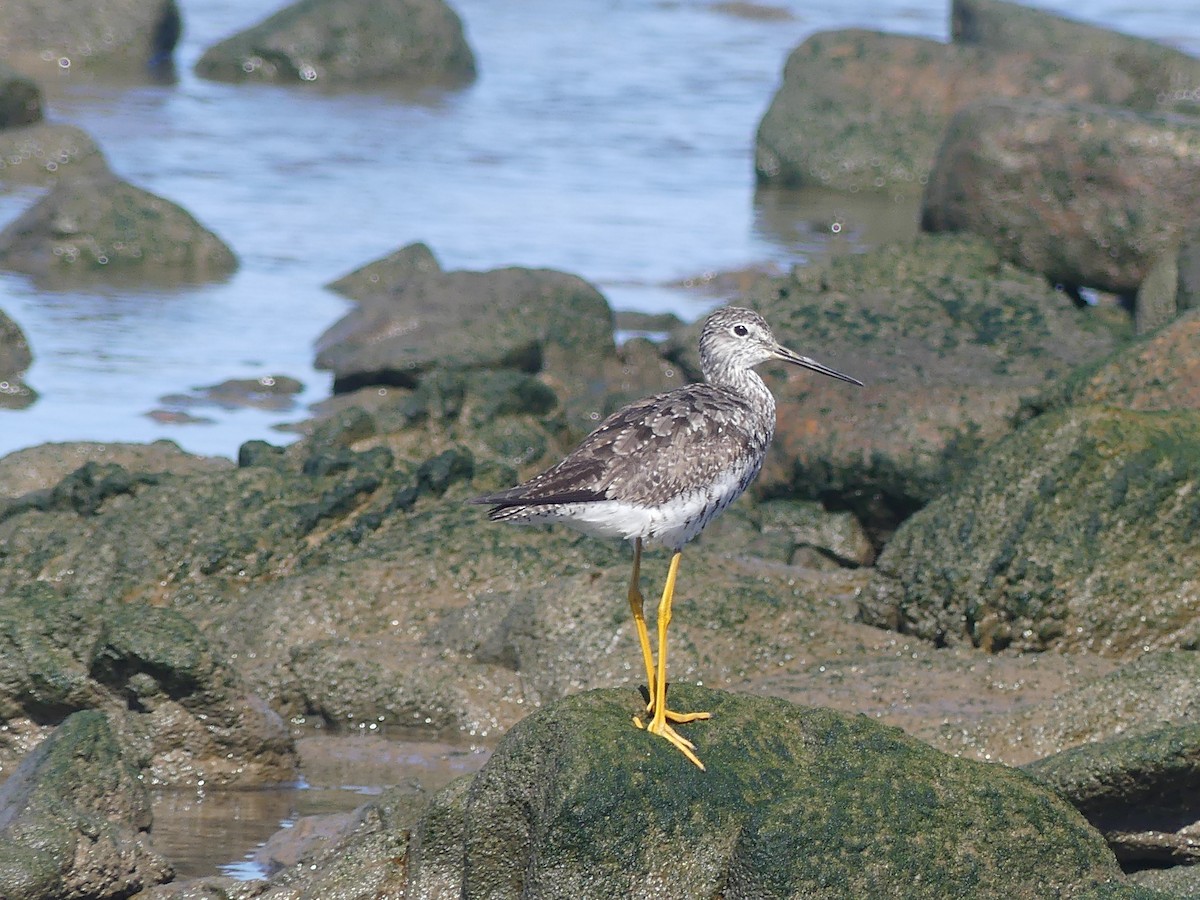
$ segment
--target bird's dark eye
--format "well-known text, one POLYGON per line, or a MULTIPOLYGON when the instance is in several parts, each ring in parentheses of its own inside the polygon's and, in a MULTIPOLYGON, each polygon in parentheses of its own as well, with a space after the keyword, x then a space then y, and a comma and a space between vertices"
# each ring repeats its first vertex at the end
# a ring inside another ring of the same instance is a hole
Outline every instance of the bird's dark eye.
POLYGON ((733 332, 736 336, 743 337, 748 335, 748 329, 745 325, 739 324, 733 327, 733 332))

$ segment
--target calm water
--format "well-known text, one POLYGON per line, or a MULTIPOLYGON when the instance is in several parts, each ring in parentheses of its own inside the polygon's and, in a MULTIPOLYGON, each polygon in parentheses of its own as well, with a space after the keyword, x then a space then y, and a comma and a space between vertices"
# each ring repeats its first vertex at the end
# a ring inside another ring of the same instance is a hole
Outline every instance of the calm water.
MULTIPOLYGON (((196 79, 190 68, 206 46, 279 8, 278 0, 182 0, 186 33, 177 54, 180 78, 171 86, 94 86, 70 80, 47 85, 50 117, 80 125, 98 141, 114 170, 132 182, 182 205, 234 247, 243 265, 226 283, 169 290, 95 287, 71 292, 38 290, 21 276, 0 274, 0 306, 24 328, 37 358, 26 379, 42 398, 26 411, 0 413, 0 454, 42 442, 74 439, 143 441, 166 437, 195 452, 232 456, 247 438, 288 439, 271 426, 303 417, 303 405, 289 412, 197 408, 212 424, 166 425, 147 417, 162 397, 233 378, 288 374, 306 383, 302 405, 326 397, 331 379, 311 368, 313 339, 347 308, 321 285, 412 240, 426 240, 448 268, 488 268, 510 264, 556 267, 596 282, 617 309, 671 310, 691 319, 717 301, 668 285, 707 272, 773 262, 786 265, 873 240, 868 223, 888 223, 887 209, 854 215, 843 198, 774 196, 756 203, 751 166, 754 130, 775 89, 788 51, 815 30, 857 25, 945 39, 947 5, 927 0, 843 0, 821 3, 777 2, 774 17, 740 15, 708 2, 627 0, 457 0, 482 76, 467 90, 410 97, 217 84, 196 79), (847 219, 851 226, 834 238, 827 225, 847 219)), ((1200 54, 1200 20, 1193 0, 1146 5, 1124 1, 1092 4, 1087 18, 1200 54)), ((37 198, 38 191, 0 189, 0 225, 37 198)), ((900 228, 911 227, 911 209, 891 211, 900 228)), ((1042 3, 1064 10, 1076 3, 1042 3)))

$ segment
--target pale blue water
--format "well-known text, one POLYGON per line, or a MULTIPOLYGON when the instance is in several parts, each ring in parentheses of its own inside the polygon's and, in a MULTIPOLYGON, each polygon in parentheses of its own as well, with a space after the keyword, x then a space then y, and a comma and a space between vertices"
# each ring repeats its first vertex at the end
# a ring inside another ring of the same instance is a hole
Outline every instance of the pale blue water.
MULTIPOLYGON (((281 5, 277 0, 182 0, 186 31, 177 56, 180 80, 171 86, 105 87, 69 82, 48 86, 51 117, 77 124, 92 134, 122 177, 184 206, 233 247, 243 264, 227 283, 171 290, 93 289, 67 292, 40 291, 21 276, 0 274, 0 306, 24 328, 37 358, 26 379, 42 397, 24 412, 0 411, 0 454, 42 442, 77 439, 142 441, 166 437, 195 452, 232 456, 245 439, 288 440, 271 426, 303 417, 302 407, 290 413, 196 409, 216 421, 207 425, 164 425, 145 416, 163 396, 232 378, 285 373, 306 382, 305 404, 327 396, 330 378, 311 369, 313 339, 346 310, 346 303, 321 285, 412 240, 426 240, 448 268, 487 268, 513 264, 553 267, 580 274, 598 285, 616 308, 698 315, 715 300, 665 285, 697 274, 758 264, 803 262, 833 245, 871 241, 867 230, 833 236, 817 224, 837 219, 845 199, 775 197, 756 204, 752 168, 753 133, 778 83, 786 54, 813 31, 854 25, 945 39, 947 3, 922 0, 852 0, 774 3, 792 14, 786 21, 734 16, 706 2, 631 0, 456 0, 478 58, 481 78, 465 91, 407 99, 380 93, 328 95, 302 89, 208 83, 190 70, 205 46, 260 19, 281 5)), ((1076 3, 1038 3, 1200 54, 1200 18, 1194 1, 1076 3)), ((0 225, 14 218, 39 192, 0 189, 0 225)))

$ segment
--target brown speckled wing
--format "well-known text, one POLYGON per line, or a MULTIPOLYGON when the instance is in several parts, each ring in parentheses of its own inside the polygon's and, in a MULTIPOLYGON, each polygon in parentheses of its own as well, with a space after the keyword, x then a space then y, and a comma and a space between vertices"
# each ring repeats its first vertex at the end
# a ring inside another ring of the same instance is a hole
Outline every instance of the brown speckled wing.
POLYGON ((558 464, 515 488, 478 499, 499 509, 612 499, 644 505, 658 505, 719 480, 726 471, 745 467, 751 457, 757 457, 774 424, 769 422, 764 433, 748 403, 730 392, 707 384, 692 384, 686 388, 641 400, 613 414, 588 436, 576 450, 558 464))

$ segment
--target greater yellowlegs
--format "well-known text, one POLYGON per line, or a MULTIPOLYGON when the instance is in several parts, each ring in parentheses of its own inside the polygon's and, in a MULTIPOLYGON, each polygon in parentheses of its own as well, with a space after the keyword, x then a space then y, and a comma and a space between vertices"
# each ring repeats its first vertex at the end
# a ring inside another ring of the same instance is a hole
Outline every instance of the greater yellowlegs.
POLYGON ((648 688, 647 723, 636 717, 633 724, 669 741, 702 770, 693 744, 678 733, 672 725, 710 718, 707 712, 679 713, 666 709, 667 634, 682 548, 748 487, 761 468, 775 428, 776 400, 752 367, 775 358, 854 384, 863 383, 779 345, 763 317, 748 309, 728 307, 712 313, 703 326, 699 346, 704 383, 695 383, 630 404, 607 418, 573 452, 551 468, 508 490, 477 498, 471 502, 491 505, 490 519, 521 524, 561 522, 593 535, 633 541, 633 565, 628 594, 644 662, 648 688), (658 542, 673 551, 657 614, 657 664, 651 649, 640 588, 640 570, 643 542, 658 542))

